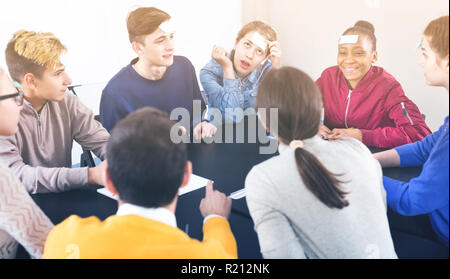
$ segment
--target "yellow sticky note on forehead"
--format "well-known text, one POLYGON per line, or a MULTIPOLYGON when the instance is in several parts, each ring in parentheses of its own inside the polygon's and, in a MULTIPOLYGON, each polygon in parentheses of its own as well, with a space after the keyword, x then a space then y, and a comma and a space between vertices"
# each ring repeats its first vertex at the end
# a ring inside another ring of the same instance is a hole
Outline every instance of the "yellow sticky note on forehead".
POLYGON ((257 32, 255 32, 250 39, 253 44, 257 46, 263 50, 266 50, 267 46, 266 39, 257 32))

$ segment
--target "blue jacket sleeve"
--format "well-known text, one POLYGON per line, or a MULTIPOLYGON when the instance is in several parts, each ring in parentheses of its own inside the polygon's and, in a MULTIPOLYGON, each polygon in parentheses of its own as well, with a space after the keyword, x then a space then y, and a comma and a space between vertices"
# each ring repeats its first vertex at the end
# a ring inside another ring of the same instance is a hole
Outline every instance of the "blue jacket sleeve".
POLYGON ((239 99, 239 79, 229 79, 223 78, 223 72, 221 67, 218 63, 212 60, 200 71, 200 80, 208 100, 208 105, 219 109, 223 113, 225 112, 225 108, 236 108, 241 107, 241 103, 239 99))
POLYGON ((413 155, 405 153, 408 149, 406 148, 400 151, 403 155, 410 156, 418 162, 423 159, 422 157, 429 154, 423 167, 422 172, 419 177, 414 178, 408 182, 403 182, 385 177, 383 178, 384 186, 386 190, 388 204, 392 209, 401 214, 410 216, 429 213, 448 205, 449 189, 449 143, 448 132, 444 128, 435 133, 434 137, 430 137, 423 140, 427 142, 422 145, 412 146, 410 150, 414 150, 421 153, 418 155, 413 155), (430 151, 433 146, 434 148, 431 153, 430 151), (441 136, 440 133, 446 133, 441 136))
POLYGON ((417 166, 422 166, 427 160, 433 147, 436 143, 440 136, 444 133, 445 125, 442 125, 438 131, 434 133, 429 135, 422 140, 414 143, 408 144, 395 148, 400 157, 400 167, 417 166))

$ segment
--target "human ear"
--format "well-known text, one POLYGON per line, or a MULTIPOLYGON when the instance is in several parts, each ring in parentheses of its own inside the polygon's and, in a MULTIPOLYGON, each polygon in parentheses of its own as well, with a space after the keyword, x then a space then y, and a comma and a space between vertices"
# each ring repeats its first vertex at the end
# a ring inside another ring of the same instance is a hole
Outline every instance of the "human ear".
POLYGON ((134 41, 132 43, 132 48, 134 52, 140 56, 143 54, 143 45, 141 43, 134 41))
POLYGON ((378 54, 376 50, 373 52, 372 64, 373 63, 375 63, 378 59, 378 54))
POLYGON ((436 59, 436 64, 439 68, 448 73, 449 73, 449 55, 448 55, 444 58, 440 59, 438 55, 436 59))
POLYGON ((190 177, 192 173, 192 164, 189 160, 188 162, 187 160, 186 165, 183 179, 182 184, 180 187, 180 188, 186 186, 188 184, 190 177))
POLYGON ((23 80, 24 85, 28 88, 32 90, 35 90, 37 87, 36 81, 36 77, 31 73, 28 73, 24 75, 23 80))
POLYGON ((117 191, 115 187, 113 182, 112 181, 110 174, 107 168, 105 168, 105 185, 104 185, 106 189, 110 191, 112 194, 117 195, 117 191))

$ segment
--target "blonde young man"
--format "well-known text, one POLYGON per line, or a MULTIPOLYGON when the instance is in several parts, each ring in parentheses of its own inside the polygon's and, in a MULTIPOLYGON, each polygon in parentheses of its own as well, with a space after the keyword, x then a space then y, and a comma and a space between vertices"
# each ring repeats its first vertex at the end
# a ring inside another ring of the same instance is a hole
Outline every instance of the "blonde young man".
POLYGON ((51 33, 42 33, 22 30, 15 33, 5 51, 7 64, 11 78, 21 84, 24 95, 23 109, 20 115, 19 130, 14 136, 0 137, 0 161, 7 165, 21 181, 30 193, 63 191, 84 186, 90 184, 104 184, 103 171, 105 163, 93 168, 71 168, 72 163, 71 156, 72 145, 74 140, 84 147, 93 151, 99 158, 103 159, 105 153, 103 148, 109 137, 109 133, 94 118, 92 111, 82 104, 76 96, 67 92, 67 88, 72 82, 60 60, 60 56, 67 48, 51 33))
POLYGON ((205 111, 206 106, 200 91, 194 67, 186 57, 174 55, 175 48, 174 41, 174 30, 170 23, 171 17, 165 12, 153 7, 143 7, 132 11, 127 18, 127 27, 132 48, 138 57, 134 59, 111 79, 103 91, 100 106, 100 118, 103 125, 109 131, 114 127, 116 123, 132 112, 140 108, 148 106, 160 109, 170 114, 174 109, 181 108, 186 109, 190 116, 190 127, 184 127, 188 129, 193 126, 195 139, 212 136, 216 132, 217 128, 203 119, 201 114, 205 111), (196 114, 193 103, 195 101, 201 102, 201 111, 196 114))

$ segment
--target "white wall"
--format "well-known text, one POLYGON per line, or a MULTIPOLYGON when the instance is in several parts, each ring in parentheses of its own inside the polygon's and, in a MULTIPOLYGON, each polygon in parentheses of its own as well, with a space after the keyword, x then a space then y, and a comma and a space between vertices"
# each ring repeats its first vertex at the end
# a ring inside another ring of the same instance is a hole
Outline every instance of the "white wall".
POLYGON ((367 20, 374 25, 379 55, 379 61, 375 64, 384 68, 400 82, 405 92, 419 107, 422 113, 426 114, 426 121, 432 131, 438 130, 449 110, 449 94, 444 88, 433 88, 426 85, 421 68, 417 63, 420 54, 416 47, 421 39, 422 33, 429 21, 435 18, 449 13, 449 4, 447 0, 338 0, 243 0, 243 24, 256 19, 263 20, 270 24, 276 29, 283 52, 283 65, 293 66, 301 69, 308 73, 314 79, 318 78, 325 68, 336 64, 337 48, 337 42, 341 34, 358 20, 362 19, 367 20))
POLYGON ((209 60, 212 47, 214 43, 227 44, 231 45, 236 33, 241 26, 241 0, 229 0, 225 2, 218 0, 195 0, 191 1, 175 0, 144 1, 140 0, 123 0, 119 1, 103 0, 16 0, 2 2, 0 10, 0 49, 1 53, 0 66, 6 67, 4 60, 4 50, 13 33, 20 29, 50 32, 54 33, 68 48, 68 52, 63 58, 67 71, 71 76, 74 84, 106 82, 135 56, 128 40, 126 25, 126 17, 129 12, 139 6, 155 6, 169 13, 173 19, 178 23, 176 37, 176 54, 187 56, 193 63, 198 72, 209 60))
MULTIPOLYGON (((154 6, 167 12, 177 24, 177 31, 175 37, 176 47, 175 54, 188 57, 193 64, 198 75, 200 70, 210 59, 213 44, 218 44, 228 47, 232 47, 236 35, 241 27, 242 12, 242 0, 194 0, 190 1, 178 0, 157 0, 153 1, 131 0, 123 0, 119 1, 109 0, 15 0, 13 1, 2 1, 0 9, 0 67, 6 68, 4 57, 4 50, 13 33, 21 29, 54 33, 68 49, 68 53, 61 58, 66 67, 67 73, 72 77, 73 83, 86 85, 76 89, 81 99, 97 114, 102 89, 108 80, 135 57, 128 40, 128 35, 126 27, 126 17, 130 11, 140 6, 154 6)), ((73 162, 79 162, 80 147, 75 145, 73 155, 73 162)))

